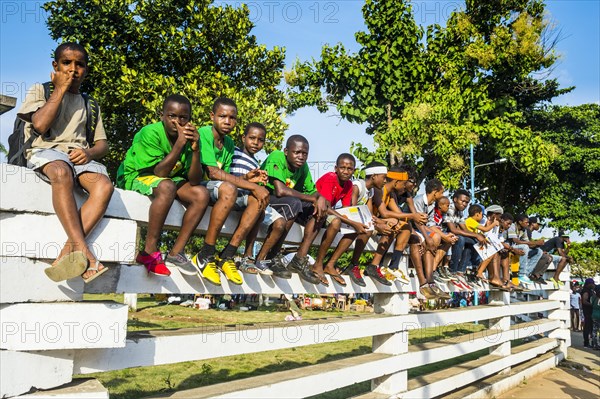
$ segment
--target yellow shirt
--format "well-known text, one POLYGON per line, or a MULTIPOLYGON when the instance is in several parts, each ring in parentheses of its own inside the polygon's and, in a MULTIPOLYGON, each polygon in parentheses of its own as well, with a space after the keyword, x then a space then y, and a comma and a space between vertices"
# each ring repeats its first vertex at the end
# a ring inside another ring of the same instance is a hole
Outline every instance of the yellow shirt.
POLYGON ((471 217, 469 217, 465 220, 465 224, 466 226, 468 231, 475 233, 480 233, 478 226, 481 224, 471 217))

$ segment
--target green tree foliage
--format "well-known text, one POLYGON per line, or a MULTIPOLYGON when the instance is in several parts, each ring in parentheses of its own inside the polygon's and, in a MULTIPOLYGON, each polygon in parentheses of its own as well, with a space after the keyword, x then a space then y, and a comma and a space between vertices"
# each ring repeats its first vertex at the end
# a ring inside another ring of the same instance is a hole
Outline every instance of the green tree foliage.
POLYGON ((527 114, 526 123, 540 131, 543 140, 554 144, 558 150, 558 154, 551 166, 544 172, 532 176, 508 164, 501 175, 495 174, 491 169, 482 172, 480 177, 482 182, 490 187, 491 195, 504 204, 513 204, 511 211, 520 212, 526 211, 552 219, 548 225, 558 229, 582 231, 587 228, 600 235, 600 104, 586 104, 578 106, 555 106, 538 109, 527 114))
POLYGON ((367 0, 362 10, 368 32, 357 32, 356 39, 362 48, 355 54, 348 53, 342 45, 324 46, 320 60, 296 64, 293 70, 286 74, 286 81, 290 85, 291 109, 315 104, 322 112, 335 105, 343 119, 367 124, 367 133, 373 134, 377 148, 373 153, 359 143, 354 145, 354 152, 361 161, 387 160, 391 165, 404 162, 417 165, 421 178, 437 176, 450 188, 456 188, 467 173, 468 149, 472 143, 485 158, 506 157, 521 170, 531 174, 545 172, 558 152, 553 144, 543 141, 540 134, 523 123, 523 112, 533 105, 559 94, 557 82, 534 78, 535 73, 548 69, 556 59, 546 35, 547 26, 543 19, 543 2, 527 0, 481 2, 467 1, 465 10, 454 12, 444 27, 432 24, 425 33, 415 22, 408 2, 367 0))
POLYGON ((595 276, 600 273, 600 241, 588 241, 581 243, 572 243, 571 247, 568 254, 573 257, 575 262, 571 266, 571 275, 583 278, 595 276))
POLYGON ((280 147, 287 125, 283 122, 284 110, 287 105, 284 93, 277 88, 282 76, 285 52, 283 48, 268 49, 257 42, 251 31, 253 27, 247 7, 215 6, 212 0, 163 0, 147 1, 125 0, 97 0, 81 1, 53 0, 43 6, 50 13, 47 24, 54 40, 74 40, 84 45, 90 53, 90 72, 86 89, 98 99, 103 110, 104 123, 113 150, 106 161, 111 171, 115 171, 136 132, 144 125, 158 120, 162 103, 167 94, 178 93, 186 95, 193 103, 193 121, 198 127, 209 122, 209 113, 212 102, 217 96, 228 96, 236 100, 238 107, 238 130, 232 134, 237 137, 245 124, 255 121, 265 124, 268 130, 267 152, 280 147))

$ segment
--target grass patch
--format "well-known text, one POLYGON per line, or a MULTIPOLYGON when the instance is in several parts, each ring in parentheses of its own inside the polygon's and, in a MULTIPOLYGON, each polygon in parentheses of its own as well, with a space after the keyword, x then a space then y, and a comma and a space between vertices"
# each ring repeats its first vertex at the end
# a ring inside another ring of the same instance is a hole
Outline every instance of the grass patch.
POLYGON ((349 341, 342 341, 305 347, 263 352, 246 355, 238 355, 204 361, 188 362, 166 365, 128 369, 90 375, 98 379, 109 391, 110 397, 119 399, 136 398, 158 394, 162 392, 169 392, 194 388, 248 377, 261 375, 364 354, 371 353, 371 338, 363 338, 349 341))
MULTIPOLYGON (((201 310, 175 305, 167 305, 148 295, 138 295, 137 311, 130 311, 127 329, 129 331, 144 331, 162 329, 194 328, 201 326, 210 326, 240 324, 249 324, 282 322, 289 311, 281 309, 276 305, 268 307, 262 306, 257 311, 221 310, 213 309, 201 310)), ((313 319, 339 317, 353 315, 364 315, 365 313, 357 312, 330 310, 307 310, 302 313, 303 319, 313 319)), ((123 295, 111 294, 86 294, 83 301, 113 301, 123 303, 123 295)))
MULTIPOLYGON (((368 337, 358 339, 319 344, 287 349, 226 357, 214 359, 157 366, 135 368, 81 376, 97 378, 109 391, 111 398, 122 399, 137 398, 210 385, 255 376, 371 353, 372 349, 372 339, 368 337)), ((149 295, 138 295, 138 311, 129 313, 128 331, 188 328, 204 326, 282 322, 288 312, 274 307, 245 312, 234 310, 224 311, 211 309, 201 311, 176 305, 162 305, 149 295)), ((413 330, 409 331, 409 344, 419 344, 440 339, 454 337, 483 330, 486 325, 466 323, 453 325, 413 330)), ((433 372, 463 362, 477 358, 489 352, 486 350, 409 370, 409 378, 433 372)), ((340 399, 370 391, 370 380, 340 389, 314 396, 314 399, 340 399)), ((360 315, 365 313, 314 310, 303 312, 303 319, 333 318, 343 316, 360 315)), ((123 295, 85 295, 84 300, 112 300, 118 302, 123 302, 123 295)))

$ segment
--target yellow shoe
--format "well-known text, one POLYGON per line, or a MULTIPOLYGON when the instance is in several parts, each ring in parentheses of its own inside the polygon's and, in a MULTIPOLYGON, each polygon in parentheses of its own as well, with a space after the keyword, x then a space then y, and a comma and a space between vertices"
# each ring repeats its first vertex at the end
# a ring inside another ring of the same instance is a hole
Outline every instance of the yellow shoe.
POLYGON ((226 259, 218 263, 219 267, 228 280, 237 285, 242 285, 243 281, 242 277, 238 271, 235 262, 231 259, 226 259))
POLYGON ((197 253, 191 260, 192 264, 196 267, 198 276, 203 278, 212 284, 219 286, 221 285, 221 281, 219 272, 216 265, 216 261, 214 257, 203 258, 199 258, 197 253))
POLYGON ((392 273, 391 274, 391 269, 390 269, 386 267, 381 267, 380 269, 382 274, 383 274, 388 281, 394 281, 396 280, 396 276, 392 273))

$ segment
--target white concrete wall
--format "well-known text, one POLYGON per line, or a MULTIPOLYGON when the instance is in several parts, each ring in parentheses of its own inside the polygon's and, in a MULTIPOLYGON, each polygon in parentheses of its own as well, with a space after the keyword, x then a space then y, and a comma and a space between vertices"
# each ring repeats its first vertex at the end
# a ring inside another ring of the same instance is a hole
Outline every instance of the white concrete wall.
POLYGON ((82 279, 78 278, 58 283, 51 281, 43 271, 50 265, 46 262, 22 257, 8 257, 0 256, 0 303, 39 302, 52 302, 81 301, 83 297, 84 284, 82 279))
POLYGON ((0 305, 0 324, 1 332, 0 349, 21 351, 78 349, 89 348, 108 348, 125 347, 125 341, 128 310, 126 305, 110 302, 87 302, 83 303, 26 303, 6 305, 0 305))
MULTIPOLYGON (((72 373, 87 373, 133 367, 213 358, 223 356, 308 345, 374 335, 374 353, 361 358, 339 361, 333 369, 317 365, 315 374, 301 368, 297 377, 289 373, 285 380, 228 390, 227 397, 302 397, 372 379, 374 391, 418 397, 440 395, 484 376, 498 372, 559 347, 564 354, 570 342, 564 333, 568 326, 567 295, 561 291, 551 291, 549 284, 535 287, 548 299, 510 304, 509 294, 495 293, 506 305, 497 307, 483 306, 408 315, 407 292, 418 290, 415 278, 406 286, 396 283, 389 287, 379 285, 367 277, 365 288, 353 286, 347 277, 347 287, 343 288, 332 282, 329 287, 309 285, 295 275, 289 280, 246 274, 243 286, 230 285, 224 278, 222 287, 207 286, 196 276, 183 276, 176 271, 168 278, 147 275, 143 267, 129 264, 134 263, 138 226, 147 223, 150 200, 136 193, 116 190, 105 217, 89 239, 98 257, 110 267, 110 271, 85 287, 80 279, 57 284, 48 280, 42 272, 46 264, 38 259, 53 260, 66 238, 51 205, 51 187, 30 170, 0 163, 0 258, 1 396, 19 395, 33 388, 50 388, 70 381, 72 373), (84 289, 87 293, 258 293, 269 294, 292 293, 375 293, 377 311, 390 315, 335 322, 302 322, 287 326, 273 326, 197 329, 137 334, 126 340, 127 306, 110 302, 80 303, 84 289), (490 347, 490 361, 446 378, 421 383, 419 387, 407 383, 407 369, 469 353, 490 347), (444 328, 448 325, 491 319, 496 323, 492 329, 409 349, 406 340, 410 330, 428 327, 444 328), (547 311, 551 318, 512 326, 507 322, 510 317, 547 311), (549 337, 511 351, 510 341, 545 334, 549 337)), ((179 228, 184 208, 175 202, 167 218, 166 228, 179 228)), ((91 389, 87 394, 80 390, 60 397, 107 397, 104 389, 91 389)), ((222 231, 224 235, 233 234, 240 214, 234 213, 228 219, 222 231)), ((288 238, 289 243, 300 243, 303 228, 295 225, 288 238)), ((208 226, 208 212, 196 231, 201 234, 208 226)), ((77 201, 81 204, 86 195, 77 192, 77 201)), ((442 285, 442 289, 452 291, 453 287, 442 285)))
MULTIPOLYGON (((52 261, 57 258, 67 238, 63 229, 56 215, 17 214, 4 211, 0 215, 0 253, 7 257, 26 257, 36 259, 47 259, 52 261), (23 226, 30 226, 24 229, 23 226)), ((92 252, 101 262, 134 263, 137 247, 137 224, 133 221, 108 218, 103 218, 86 239, 92 252)))
MULTIPOLYGON (((0 190, 0 210, 5 212, 20 213, 31 213, 54 214, 51 197, 51 188, 49 184, 41 180, 37 174, 29 169, 2 163, 0 167, 0 180, 2 184, 2 190, 0 190)), ((115 189, 107 210, 104 216, 111 218, 132 220, 142 224, 148 224, 148 211, 151 201, 148 197, 131 191, 115 189)), ((180 227, 185 208, 175 200, 165 222, 165 228, 176 229, 180 227)), ((234 211, 227 219, 220 233, 223 237, 232 235, 238 224, 240 213, 234 211)), ((292 244, 301 242, 303 227, 295 223, 288 235, 286 242, 292 244)), ((210 206, 196 231, 200 234, 206 231, 209 221, 211 208, 210 206)), ((86 200, 86 194, 79 190, 76 194, 76 202, 80 205, 86 200)), ((370 239, 366 250, 375 251, 376 243, 370 239)), ((259 239, 264 237, 266 233, 266 227, 259 232, 259 239)), ((321 233, 315 242, 320 242, 321 233)))
POLYGON ((18 352, 3 350, 0 353, 0 398, 9 397, 18 395, 29 391, 33 388, 40 389, 47 389, 71 382, 73 373, 73 351, 68 351, 54 352, 48 355, 43 352, 18 352))

